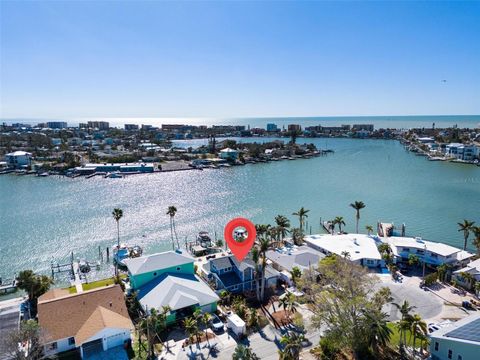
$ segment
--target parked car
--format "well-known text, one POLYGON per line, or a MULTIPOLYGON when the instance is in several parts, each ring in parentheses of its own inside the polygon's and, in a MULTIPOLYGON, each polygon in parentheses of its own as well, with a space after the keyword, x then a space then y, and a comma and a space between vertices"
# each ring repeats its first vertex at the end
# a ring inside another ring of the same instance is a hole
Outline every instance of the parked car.
POLYGON ((210 321, 210 325, 211 329, 215 332, 223 332, 224 330, 224 324, 219 317, 215 314, 210 314, 212 315, 212 319, 210 321))

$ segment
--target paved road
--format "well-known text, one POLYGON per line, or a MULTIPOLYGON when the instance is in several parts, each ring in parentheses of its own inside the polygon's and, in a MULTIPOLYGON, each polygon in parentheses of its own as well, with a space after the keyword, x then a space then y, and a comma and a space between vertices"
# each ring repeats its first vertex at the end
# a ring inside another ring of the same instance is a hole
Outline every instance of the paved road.
MULTIPOLYGON (((395 283, 389 280, 385 279, 378 286, 386 286, 392 291, 393 303, 402 304, 404 300, 407 300, 411 306, 416 306, 412 313, 417 313, 425 320, 432 319, 439 315, 443 310, 443 302, 440 298, 428 291, 426 291, 420 288, 418 279, 414 278, 404 277, 404 281, 401 283, 395 283)), ((389 320, 392 321, 399 320, 402 316, 395 306, 388 304, 382 309, 389 315, 389 320)))
POLYGON ((11 308, 2 308, 0 314, 0 360, 8 359, 6 354, 5 341, 7 341, 10 332, 18 328, 19 320, 19 311, 18 306, 15 306, 11 308))

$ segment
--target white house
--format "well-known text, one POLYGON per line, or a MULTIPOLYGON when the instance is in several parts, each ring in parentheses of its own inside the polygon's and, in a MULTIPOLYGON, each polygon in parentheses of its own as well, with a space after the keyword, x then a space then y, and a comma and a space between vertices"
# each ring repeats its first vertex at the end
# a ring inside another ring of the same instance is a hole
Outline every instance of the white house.
POLYGON ((131 331, 135 328, 128 314, 123 293, 119 285, 113 285, 71 295, 64 289, 54 289, 41 296, 38 301, 38 320, 42 333, 45 337, 44 344, 44 354, 48 356, 70 350, 78 349, 80 357, 82 357, 101 352, 123 344, 131 339, 131 331))
POLYGON ((464 267, 458 270, 453 272, 454 279, 458 282, 459 282, 461 286, 468 287, 471 285, 466 282, 466 280, 463 274, 466 273, 470 274, 475 281, 480 281, 480 259, 475 260, 469 263, 464 267))
POLYGON ((32 159, 32 154, 28 152, 22 151, 14 151, 16 152, 9 153, 5 155, 5 162, 6 160, 8 166, 10 167, 19 168, 31 165, 32 159))
POLYGON ((439 329, 430 334, 430 351, 432 360, 475 360, 479 358, 480 342, 480 314, 473 314, 448 326, 439 329))
POLYGON ((474 255, 470 253, 446 244, 423 240, 421 237, 401 237, 393 236, 387 238, 385 240, 390 246, 394 255, 396 260, 407 261, 412 254, 418 257, 423 262, 430 265, 436 266, 444 264, 456 265, 465 264, 474 255))
POLYGON ((229 148, 225 148, 220 151, 220 158, 222 159, 231 160, 235 160, 237 159, 239 154, 238 150, 236 150, 229 148))
POLYGON ((319 235, 310 235, 304 237, 304 242, 309 246, 327 255, 334 254, 341 256, 345 256, 348 252, 348 256, 351 261, 367 267, 377 267, 383 264, 382 258, 378 250, 376 240, 370 236, 362 234, 344 234, 338 235, 323 234, 319 235))

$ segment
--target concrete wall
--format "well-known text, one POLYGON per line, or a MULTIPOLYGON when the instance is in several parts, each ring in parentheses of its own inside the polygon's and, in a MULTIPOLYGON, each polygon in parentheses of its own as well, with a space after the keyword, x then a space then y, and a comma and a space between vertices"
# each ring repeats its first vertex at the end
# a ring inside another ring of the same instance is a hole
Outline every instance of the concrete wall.
POLYGON ((146 284, 151 281, 166 273, 179 274, 190 274, 190 275, 194 274, 194 266, 193 262, 181 265, 163 269, 159 269, 155 271, 150 272, 136 275, 131 275, 129 272, 129 276, 131 283, 132 289, 135 290, 146 284))
POLYGON ((431 337, 430 348, 431 355, 433 360, 456 360, 460 359, 459 356, 461 356, 461 360, 475 360, 479 358, 480 345, 476 344, 471 344, 442 338, 438 339, 431 337), (449 351, 451 349, 452 353, 451 359, 448 357, 449 351), (435 345, 436 341, 438 344, 438 350, 435 350, 435 345))

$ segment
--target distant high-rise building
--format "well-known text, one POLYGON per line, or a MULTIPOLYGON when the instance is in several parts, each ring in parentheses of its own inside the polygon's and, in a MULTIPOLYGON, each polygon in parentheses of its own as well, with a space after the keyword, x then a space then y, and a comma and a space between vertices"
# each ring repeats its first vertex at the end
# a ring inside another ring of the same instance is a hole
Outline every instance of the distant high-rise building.
POLYGON ((278 128, 276 124, 272 123, 268 123, 266 127, 267 132, 277 132, 278 130, 278 128))
POLYGON ((47 122, 47 127, 53 129, 63 129, 68 127, 67 124, 67 122, 59 121, 54 121, 52 122, 47 122))
POLYGON ((87 125, 91 128, 96 128, 99 130, 108 130, 109 128, 109 122, 101 121, 88 121, 87 125))
POLYGON ((125 124, 124 127, 125 130, 129 131, 134 130, 138 130, 139 128, 140 127, 136 124, 125 124))

